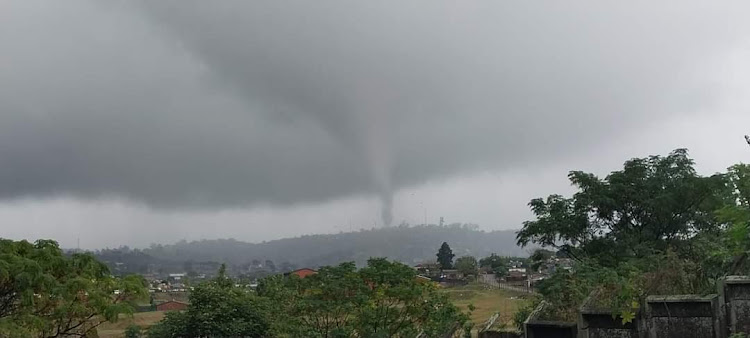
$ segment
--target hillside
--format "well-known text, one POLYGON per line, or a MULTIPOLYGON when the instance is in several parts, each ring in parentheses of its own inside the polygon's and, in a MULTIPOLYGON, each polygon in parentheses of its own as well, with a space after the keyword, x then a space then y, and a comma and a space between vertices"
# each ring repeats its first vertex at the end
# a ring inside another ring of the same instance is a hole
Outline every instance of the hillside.
POLYGON ((143 251, 149 255, 166 261, 183 261, 187 260, 224 262, 237 265, 244 264, 256 259, 262 261, 269 259, 277 263, 288 262, 298 266, 315 266, 337 264, 343 261, 354 261, 361 265, 370 257, 386 257, 408 263, 412 263, 434 259, 437 250, 443 241, 449 242, 456 256, 469 255, 482 257, 494 252, 502 255, 527 256, 527 250, 518 247, 515 242, 515 230, 487 232, 476 230, 476 226, 455 224, 448 226, 404 226, 364 230, 357 232, 321 235, 311 235, 277 240, 254 244, 231 239, 207 240, 188 242, 183 241, 172 245, 156 245, 143 251))

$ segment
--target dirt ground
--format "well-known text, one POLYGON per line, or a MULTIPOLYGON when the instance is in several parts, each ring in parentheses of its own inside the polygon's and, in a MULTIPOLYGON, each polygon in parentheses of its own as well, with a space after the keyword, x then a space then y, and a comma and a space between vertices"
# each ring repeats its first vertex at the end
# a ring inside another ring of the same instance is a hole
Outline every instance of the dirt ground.
POLYGON ((124 332, 126 328, 132 324, 139 325, 143 330, 158 322, 164 318, 164 312, 154 311, 156 312, 147 312, 135 313, 132 318, 128 316, 121 316, 117 322, 113 323, 104 323, 97 328, 99 338, 119 338, 124 337, 124 332))
POLYGON ((160 292, 151 294, 156 302, 172 301, 171 300, 183 302, 188 302, 189 298, 189 293, 185 292, 166 292, 164 293, 160 292))

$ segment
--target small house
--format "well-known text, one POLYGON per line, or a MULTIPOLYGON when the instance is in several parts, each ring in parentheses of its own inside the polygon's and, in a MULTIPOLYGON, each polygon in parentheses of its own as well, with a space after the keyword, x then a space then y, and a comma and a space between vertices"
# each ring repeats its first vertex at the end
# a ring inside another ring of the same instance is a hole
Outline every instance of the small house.
POLYGON ((311 275, 317 274, 317 271, 313 269, 307 268, 303 268, 301 269, 295 270, 284 275, 290 276, 288 275, 295 275, 299 277, 300 278, 304 278, 311 275))

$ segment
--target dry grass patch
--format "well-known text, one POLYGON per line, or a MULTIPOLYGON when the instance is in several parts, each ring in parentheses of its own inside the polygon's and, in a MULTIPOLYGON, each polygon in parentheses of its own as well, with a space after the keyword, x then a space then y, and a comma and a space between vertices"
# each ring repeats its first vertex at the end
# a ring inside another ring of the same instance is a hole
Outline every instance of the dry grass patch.
POLYGON ((471 320, 476 326, 481 325, 497 312, 500 316, 495 325, 497 327, 504 324, 509 327, 513 327, 512 319, 515 312, 524 302, 523 295, 515 292, 505 290, 489 288, 482 284, 470 284, 465 286, 450 288, 444 290, 458 307, 466 311, 471 303, 475 308, 471 316, 471 320))
POLYGON ((135 313, 133 317, 122 315, 118 321, 113 323, 110 322, 104 323, 97 328, 99 338, 106 338, 123 337, 125 329, 132 324, 140 326, 142 329, 146 329, 160 321, 164 318, 165 312, 157 311, 152 312, 145 312, 135 313))

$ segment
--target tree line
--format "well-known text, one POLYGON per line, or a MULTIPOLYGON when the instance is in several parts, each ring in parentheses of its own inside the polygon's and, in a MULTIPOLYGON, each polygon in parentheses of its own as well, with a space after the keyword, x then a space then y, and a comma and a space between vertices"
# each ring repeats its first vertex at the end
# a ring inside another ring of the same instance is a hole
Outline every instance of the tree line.
POLYGON ((190 305, 186 311, 168 313, 165 319, 148 330, 148 337, 158 338, 177 337, 234 336, 251 337, 415 337, 421 334, 427 337, 436 337, 457 327, 468 329, 468 315, 453 305, 446 295, 438 290, 435 283, 421 281, 410 266, 380 258, 369 259, 366 267, 359 270, 353 262, 319 268, 316 274, 301 278, 294 275, 278 275, 262 279, 255 293, 234 284, 223 269, 214 280, 198 285, 190 295, 190 305))
MULTIPOLYGON (((484 257, 494 252, 505 256, 523 256, 528 254, 515 244, 515 230, 491 231, 480 231, 475 225, 454 223, 447 225, 412 225, 404 224, 392 227, 365 229, 333 234, 309 235, 257 243, 250 243, 232 239, 191 241, 181 241, 171 245, 162 245, 156 244, 140 251, 162 266, 179 270, 185 261, 226 263, 230 271, 255 259, 262 261, 271 260, 279 267, 286 262, 298 267, 313 267, 337 264, 344 261, 353 261, 359 266, 364 266, 370 257, 386 257, 409 264, 413 264, 434 257, 435 243, 450 242, 457 255, 472 255, 476 257, 484 257)), ((104 260, 117 259, 116 255, 104 260)), ((134 262, 138 266, 145 265, 134 262)))

